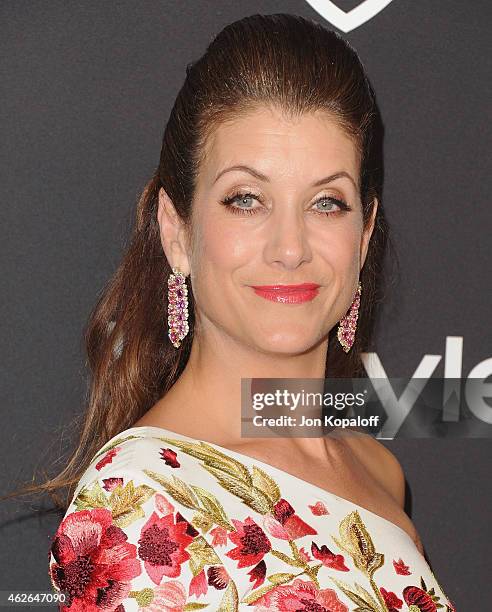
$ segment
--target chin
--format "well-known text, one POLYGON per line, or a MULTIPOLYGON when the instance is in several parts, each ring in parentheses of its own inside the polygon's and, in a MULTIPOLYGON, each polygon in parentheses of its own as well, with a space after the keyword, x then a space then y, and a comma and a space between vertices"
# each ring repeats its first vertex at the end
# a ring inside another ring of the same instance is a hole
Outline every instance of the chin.
POLYGON ((284 332, 268 336, 266 335, 261 338, 260 342, 256 336, 254 343, 260 351, 271 353, 276 353, 284 355, 295 355, 304 353, 313 347, 316 342, 315 337, 310 343, 308 334, 295 334, 284 332))

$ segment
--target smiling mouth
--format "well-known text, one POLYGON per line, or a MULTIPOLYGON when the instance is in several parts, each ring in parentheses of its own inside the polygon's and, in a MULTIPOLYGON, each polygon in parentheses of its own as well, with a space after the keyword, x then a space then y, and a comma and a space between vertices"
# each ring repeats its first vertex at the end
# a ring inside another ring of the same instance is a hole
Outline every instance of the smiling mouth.
POLYGON ((285 293, 285 292, 302 291, 314 290, 320 287, 315 283, 301 283, 303 284, 289 285, 272 285, 252 286, 253 290, 268 291, 277 291, 285 293))
POLYGON ((310 301, 315 298, 318 293, 319 285, 314 283, 305 283, 298 285, 280 285, 258 286, 253 286, 251 287, 258 296, 268 300, 286 304, 295 304, 310 301))

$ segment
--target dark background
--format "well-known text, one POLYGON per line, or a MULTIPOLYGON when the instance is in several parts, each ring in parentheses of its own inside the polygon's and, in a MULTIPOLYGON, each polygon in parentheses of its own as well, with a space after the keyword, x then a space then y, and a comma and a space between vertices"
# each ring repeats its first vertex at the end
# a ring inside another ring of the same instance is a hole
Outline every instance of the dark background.
MULTIPOLYGON (((90 310, 118 263, 133 220, 137 198, 158 162, 163 130, 189 61, 197 59, 224 25, 250 14, 288 12, 313 18, 330 28, 335 27, 303 0, 209 1, 32 2, 3 0, 0 4, 1 162, 1 336, 2 494, 29 479, 37 468, 54 475, 71 443, 69 430, 62 430, 83 407, 86 377, 81 333, 90 310)), ((446 337, 463 337, 462 374, 465 378, 478 362, 492 358, 490 317, 491 219, 487 162, 491 144, 487 98, 491 59, 488 27, 492 13, 489 1, 393 0, 381 13, 344 35, 360 54, 376 92, 386 130, 384 203, 400 258, 400 277, 384 307, 377 339, 377 353, 388 377, 412 377, 425 354, 443 355, 435 373, 444 375, 446 337)), ((385 440, 405 468, 408 486, 408 511, 418 528, 437 579, 460 612, 490 610, 490 439, 385 440)), ((1 505, 0 540, 1 590, 50 590, 47 550, 61 517, 36 512, 40 499, 21 498, 1 505)), ((339 1, 335 4, 348 10, 360 3, 339 1)))

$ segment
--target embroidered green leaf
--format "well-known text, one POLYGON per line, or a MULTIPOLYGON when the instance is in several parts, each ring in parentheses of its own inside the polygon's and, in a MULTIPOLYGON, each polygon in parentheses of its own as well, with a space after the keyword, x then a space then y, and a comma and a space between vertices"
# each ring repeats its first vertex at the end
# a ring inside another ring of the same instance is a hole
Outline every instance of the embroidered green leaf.
POLYGON ((239 599, 237 589, 235 584, 233 580, 231 579, 228 584, 218 609, 217 608, 217 612, 238 612, 239 608, 239 599))
POLYGON ((290 573, 277 573, 271 575, 267 577, 270 582, 276 585, 283 584, 288 582, 292 580, 297 575, 290 573))
POLYGON ((97 480, 90 489, 89 486, 83 487, 73 502, 78 510, 107 507, 107 499, 103 489, 97 480))
POLYGON ((309 566, 310 572, 314 573, 314 574, 316 577, 318 573, 320 568, 323 567, 323 564, 319 564, 314 566, 309 566))
POLYGON ((272 549, 271 548, 270 553, 273 555, 282 560, 286 563, 295 567, 303 567, 306 565, 304 561, 299 561, 290 557, 282 552, 272 549))
POLYGON ((254 486, 268 497, 272 505, 278 502, 281 497, 281 493, 280 489, 275 481, 259 467, 253 464, 252 469, 252 481, 254 486))
POLYGON ((271 501, 262 492, 255 487, 225 472, 210 465, 203 465, 205 469, 215 476, 221 486, 235 496, 240 498, 244 503, 257 512, 263 515, 271 512, 271 501))
POLYGON ((229 530, 233 530, 234 528, 228 519, 220 504, 213 495, 195 485, 190 485, 173 474, 170 478, 164 475, 156 473, 152 471, 144 469, 143 471, 151 478, 159 483, 167 492, 172 497, 177 501, 187 507, 195 510, 203 515, 202 519, 195 517, 195 522, 200 524, 200 527, 207 531, 214 522, 229 530), (205 504, 205 508, 200 507, 200 501, 205 504), (197 490, 201 490, 199 496, 197 490))
POLYGON ((126 527, 135 521, 145 516, 142 506, 155 493, 154 489, 144 484, 135 487, 132 479, 124 487, 120 485, 112 491, 108 501, 108 504, 111 510, 115 524, 121 528, 126 527))
POLYGON ((209 454, 209 455, 206 461, 211 463, 216 462, 232 475, 238 475, 238 477, 252 484, 252 477, 247 467, 241 462, 213 447, 205 442, 201 441, 200 444, 209 454))
MULTIPOLYGON (((197 458, 203 462, 203 467, 216 478, 220 485, 232 494, 240 499, 252 509, 264 515, 272 511, 272 500, 280 498, 280 491, 274 481, 259 468, 253 469, 253 477, 244 464, 220 451, 204 441, 193 442, 167 438, 158 438, 168 444, 176 446, 186 453, 197 458), (260 486, 255 486, 254 477, 260 486)), ((224 524, 224 516, 222 520, 218 524, 224 524)), ((211 508, 206 506, 210 513, 211 508)))
POLYGON ((184 611, 193 610, 197 610, 202 609, 209 606, 209 604, 204 603, 192 602, 185 604, 185 605, 183 609, 184 611))
POLYGON ((221 564, 221 560, 217 555, 215 551, 202 536, 196 536, 192 542, 185 548, 190 554, 190 568, 194 577, 203 569, 205 565, 210 565, 221 564))
POLYGON ((134 486, 133 480, 129 480, 125 487, 119 485, 113 489, 109 498, 109 502, 115 511, 119 510, 120 504, 126 505, 129 502, 135 505, 141 505, 151 498, 156 491, 151 487, 145 484, 134 486))
POLYGON ((370 612, 381 612, 381 608, 378 604, 375 608, 371 602, 366 601, 363 597, 352 591, 349 585, 331 576, 328 577, 340 588, 340 590, 363 610, 366 610, 370 612))
POLYGON ((209 516, 205 514, 198 511, 193 516, 190 522, 197 530, 201 530, 203 533, 207 533, 211 528, 215 524, 213 519, 209 516))
POLYGON ((144 517, 145 517, 145 513, 141 506, 138 506, 134 508, 129 508, 121 512, 118 516, 114 516, 114 524, 121 528, 124 528, 136 521, 144 517))
POLYGON ((185 482, 174 475, 170 477, 154 472, 150 470, 144 469, 144 473, 157 482, 167 491, 166 492, 180 503, 189 508, 195 509, 199 507, 199 503, 193 491, 185 482))
POLYGON ((360 596, 371 605, 373 609, 377 610, 379 605, 378 603, 367 590, 357 583, 354 583, 355 587, 356 590, 360 596))
POLYGON ((241 602, 242 603, 250 604, 255 602, 261 597, 272 590, 276 588, 276 585, 272 584, 273 585, 267 585, 251 593, 247 596, 242 599, 241 602))
POLYGON ((231 475, 239 477, 247 482, 251 482, 251 476, 248 470, 242 463, 220 451, 204 441, 191 442, 169 438, 159 438, 167 443, 177 447, 187 454, 205 462, 220 468, 231 475))
POLYGON ((144 608, 150 605, 154 598, 154 590, 148 587, 146 587, 139 591, 130 591, 127 597, 136 599, 137 604, 141 607, 144 608))
POLYGON ((196 485, 191 485, 192 488, 205 510, 214 518, 215 522, 221 525, 226 526, 231 530, 235 529, 230 522, 220 501, 210 492, 196 485))
POLYGON ((319 581, 317 577, 317 569, 316 571, 312 571, 310 567, 306 565, 304 571, 305 574, 309 576, 314 583, 317 589, 319 589, 320 585, 319 581))
POLYGON ((301 555, 297 546, 294 540, 289 540, 289 544, 295 559, 304 565, 306 564, 306 562, 301 555))

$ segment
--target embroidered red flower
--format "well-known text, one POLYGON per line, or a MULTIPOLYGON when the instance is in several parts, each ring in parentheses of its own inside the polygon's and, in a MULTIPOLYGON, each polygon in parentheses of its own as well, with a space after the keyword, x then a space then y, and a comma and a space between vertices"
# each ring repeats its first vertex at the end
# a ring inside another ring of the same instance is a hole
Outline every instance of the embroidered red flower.
POLYGON ((179 511, 176 514, 176 522, 185 522, 186 524, 186 533, 193 538, 199 535, 199 531, 188 521, 183 517, 179 511))
POLYGON ((189 594, 190 596, 194 595, 198 597, 203 594, 207 594, 208 587, 204 569, 202 569, 198 574, 191 579, 189 586, 189 594))
POLYGON ((293 540, 308 535, 314 535, 318 533, 314 528, 309 525, 296 514, 294 509, 290 503, 282 497, 274 506, 273 515, 276 520, 280 523, 289 535, 289 539, 293 540))
POLYGON ((180 464, 177 459, 177 455, 176 452, 169 448, 160 450, 161 458, 165 460, 166 465, 168 465, 173 468, 179 468, 180 464))
POLYGON ((116 447, 111 449, 106 453, 104 455, 98 462, 95 466, 96 470, 101 470, 104 466, 112 462, 113 459, 121 449, 121 447, 116 447))
POLYGON ((227 531, 224 527, 218 526, 210 531, 213 537, 212 544, 214 547, 219 545, 221 546, 227 544, 227 531))
POLYGON ((308 505, 314 515, 324 515, 329 514, 329 512, 324 503, 320 501, 319 501, 315 503, 317 504, 312 505, 308 505))
POLYGON ((397 610, 401 608, 404 602, 400 599, 398 597, 395 593, 391 591, 387 591, 384 587, 380 587, 380 591, 386 604, 388 608, 389 612, 397 612, 397 610))
POLYGON ((119 478, 113 477, 114 478, 110 478, 102 479, 103 483, 104 483, 103 488, 104 489, 108 492, 110 492, 114 490, 117 486, 123 486, 123 478, 119 478))
POLYGON ((138 544, 138 555, 144 562, 145 569, 152 580, 157 586, 161 583, 163 576, 174 577, 180 575, 182 563, 191 557, 185 549, 188 544, 194 540, 187 532, 188 525, 187 521, 178 521, 174 524, 174 516, 170 514, 160 517, 154 511, 142 529, 138 544))
POLYGON ((302 559, 306 562, 310 562, 312 559, 308 553, 304 550, 304 546, 299 549, 299 554, 302 559))
POLYGON ((140 575, 142 571, 140 563, 136 557, 136 545, 127 542, 127 536, 122 529, 114 525, 111 512, 104 507, 74 512, 65 517, 59 526, 52 543, 51 550, 55 563, 50 564, 50 576, 55 587, 69 594, 68 605, 61 607, 61 612, 76 611, 96 612, 102 610, 115 610, 128 595, 131 589, 131 580, 140 575))
POLYGON ((261 597, 255 603, 254 612, 286 612, 288 609, 296 612, 326 611, 333 612, 349 612, 349 608, 344 603, 339 600, 335 591, 329 588, 325 589, 317 589, 316 585, 311 581, 305 581, 297 577, 291 584, 278 586, 261 597))
POLYGON ((231 519, 234 524, 236 531, 228 533, 228 537, 237 547, 225 553, 230 558, 239 561, 238 568, 252 565, 256 565, 271 548, 271 543, 263 530, 251 517, 247 517, 244 522, 236 519, 231 519))
POLYGON ((403 589, 403 596, 405 601, 409 606, 413 606, 421 612, 437 612, 437 607, 431 596, 427 592, 420 588, 415 586, 408 586, 403 589))
POLYGON ((410 575, 411 573, 409 570, 409 566, 405 564, 401 558, 400 557, 398 561, 393 560, 393 565, 396 573, 402 575, 410 575))
POLYGON ((165 496, 160 493, 156 493, 154 497, 154 503, 156 508, 161 514, 165 515, 170 514, 174 512, 174 507, 165 496))
POLYGON ((223 566, 212 566, 207 569, 208 584, 218 590, 225 589, 230 580, 230 577, 226 570, 223 566))
MULTIPOLYGON (((180 582, 175 580, 171 580, 163 583, 153 589, 153 599, 147 606, 139 600, 139 612, 143 612, 147 610, 153 612, 157 610, 160 612, 184 612, 187 598, 184 585, 180 582)), ((120 612, 125 612, 124 609, 120 612)))
POLYGON ((264 582, 266 574, 266 565, 264 560, 262 560, 251 570, 247 573, 250 575, 250 581, 253 582, 253 588, 258 588, 264 582))
POLYGON ((350 571, 350 569, 345 565, 344 560, 344 556, 333 552, 325 545, 322 545, 320 549, 313 540, 311 547, 311 553, 314 558, 321 560, 322 564, 327 567, 341 571, 350 571))
POLYGON ((273 537, 278 539, 289 540, 291 539, 291 534, 285 529, 281 523, 270 514, 268 514, 263 517, 262 523, 265 530, 273 537))

